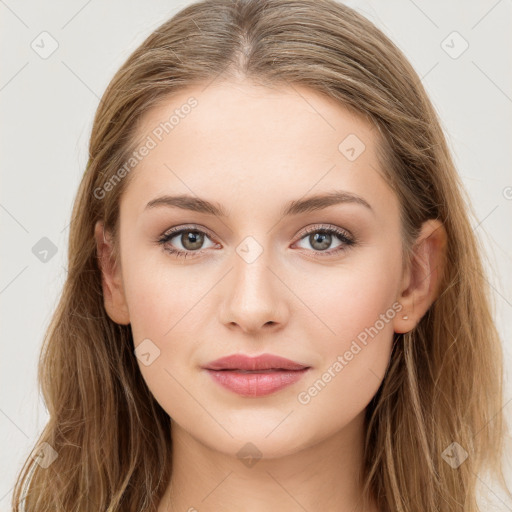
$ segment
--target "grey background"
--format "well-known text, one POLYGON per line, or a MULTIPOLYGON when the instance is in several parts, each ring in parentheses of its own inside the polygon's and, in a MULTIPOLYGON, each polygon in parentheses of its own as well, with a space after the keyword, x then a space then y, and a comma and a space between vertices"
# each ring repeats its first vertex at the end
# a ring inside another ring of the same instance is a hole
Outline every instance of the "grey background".
MULTIPOLYGON (((82 0, 45 2, 0 0, 0 23, 2 66, 0 72, 1 146, 2 156, 0 200, 1 243, 0 292, 2 338, 0 361, 0 511, 9 510, 14 477, 47 420, 47 412, 37 391, 36 366, 45 328, 49 322, 65 278, 69 218, 74 197, 87 160, 87 143, 97 102, 116 70, 151 31, 190 2, 126 0, 82 0), (57 253, 37 256, 37 250, 48 245, 47 237, 57 253), (39 53, 50 50, 52 37, 58 44, 56 51, 45 59, 39 53), (44 30, 52 36, 39 36, 44 30)), ((475 208, 474 230, 489 252, 489 279, 495 298, 497 324, 504 342, 507 376, 505 412, 512 423, 510 371, 512 356, 512 245, 510 229, 512 217, 512 65, 512 4, 511 0, 451 1, 392 0, 346 2, 378 25, 404 52, 417 71, 439 113, 460 174, 475 208), (456 58, 465 43, 452 32, 457 31, 470 46, 456 58)), ((512 503, 499 493, 494 483, 482 480, 483 487, 495 492, 496 510, 512 510, 512 503)), ((508 465, 507 476, 511 483, 512 468, 508 465)))

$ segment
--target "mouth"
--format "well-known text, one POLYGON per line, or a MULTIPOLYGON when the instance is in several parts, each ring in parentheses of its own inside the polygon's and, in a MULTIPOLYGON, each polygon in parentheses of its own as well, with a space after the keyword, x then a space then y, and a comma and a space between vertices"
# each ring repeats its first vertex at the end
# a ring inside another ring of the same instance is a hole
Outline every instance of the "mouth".
POLYGON ((280 356, 269 354, 263 354, 256 357, 252 357, 241 354, 233 354, 213 361, 202 367, 208 373, 215 383, 219 384, 224 389, 244 397, 260 397, 275 393, 299 381, 312 367, 280 356))
POLYGON ((214 382, 224 389, 243 397, 251 397, 255 398, 273 394, 296 383, 312 368, 289 360, 278 363, 275 358, 270 357, 250 358, 237 356, 233 357, 216 361, 203 368, 210 376, 214 382), (226 368, 225 366, 236 366, 226 368), (272 365, 276 367, 267 367, 272 365))

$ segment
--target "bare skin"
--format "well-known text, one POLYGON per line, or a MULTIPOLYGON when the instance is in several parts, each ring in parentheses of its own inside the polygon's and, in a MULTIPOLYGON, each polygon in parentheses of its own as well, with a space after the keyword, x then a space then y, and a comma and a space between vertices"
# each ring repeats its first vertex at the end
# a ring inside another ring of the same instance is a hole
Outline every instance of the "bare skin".
POLYGON ((418 240, 418 263, 402 273, 399 202, 380 174, 375 148, 376 132, 367 122, 313 91, 301 87, 270 89, 242 81, 186 89, 147 113, 138 129, 142 140, 192 96, 199 102, 138 164, 121 202, 121 256, 119 266, 109 265, 110 239, 100 222, 96 227, 96 240, 103 267, 105 307, 114 322, 131 325, 135 347, 148 338, 161 353, 147 366, 139 361, 140 370, 156 400, 172 418, 173 474, 157 511, 296 511, 379 512, 375 504, 361 506, 362 486, 357 476, 362 464, 365 409, 382 382, 390 357, 394 332, 411 331, 435 299, 442 252, 447 234, 439 221, 426 221, 418 240), (234 353, 279 355, 312 367, 300 381, 264 397, 244 397, 219 386, 201 366, 217 358, 234 353), (353 201, 283 217, 281 212, 288 202, 338 190, 362 197, 372 208, 353 201), (221 204, 228 215, 224 217, 167 206, 145 207, 150 200, 165 195, 185 194, 221 204), (176 235, 164 245, 189 253, 185 259, 169 253, 156 241, 172 227, 202 230, 205 234, 192 244, 188 233, 176 235), (337 228, 356 243, 350 245, 334 234, 318 239, 322 228, 337 228), (378 332, 361 343, 362 333, 373 325, 378 332), (350 134, 358 136, 347 147, 338 145, 350 134), (254 464, 248 465, 247 452, 256 447, 254 464), (324 385, 316 393, 310 389, 321 379, 324 385), (319 228, 314 233, 304 233, 308 227, 319 228), (244 254, 257 256, 249 264, 244 254))

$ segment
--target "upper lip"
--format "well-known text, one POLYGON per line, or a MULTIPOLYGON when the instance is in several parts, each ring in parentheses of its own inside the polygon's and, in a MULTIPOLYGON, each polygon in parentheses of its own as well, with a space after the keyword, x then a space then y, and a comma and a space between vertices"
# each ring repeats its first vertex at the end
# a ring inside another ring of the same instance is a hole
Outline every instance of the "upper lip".
POLYGON ((296 370, 301 370, 310 367, 294 361, 272 354, 264 354, 254 357, 247 356, 243 354, 234 354, 214 360, 208 363, 202 368, 213 370, 228 370, 232 369, 249 370, 262 370, 273 369, 296 370))

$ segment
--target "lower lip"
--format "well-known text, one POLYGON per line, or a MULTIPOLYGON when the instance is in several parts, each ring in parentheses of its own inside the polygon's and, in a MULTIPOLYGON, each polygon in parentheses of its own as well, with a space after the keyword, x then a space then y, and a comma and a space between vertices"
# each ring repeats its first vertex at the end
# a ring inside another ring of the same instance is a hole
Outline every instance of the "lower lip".
POLYGON ((250 373, 242 373, 236 370, 206 370, 215 381, 225 388, 240 395, 248 397, 257 397, 271 394, 297 382, 302 378, 309 368, 301 370, 284 370, 261 373, 254 372, 250 373))

